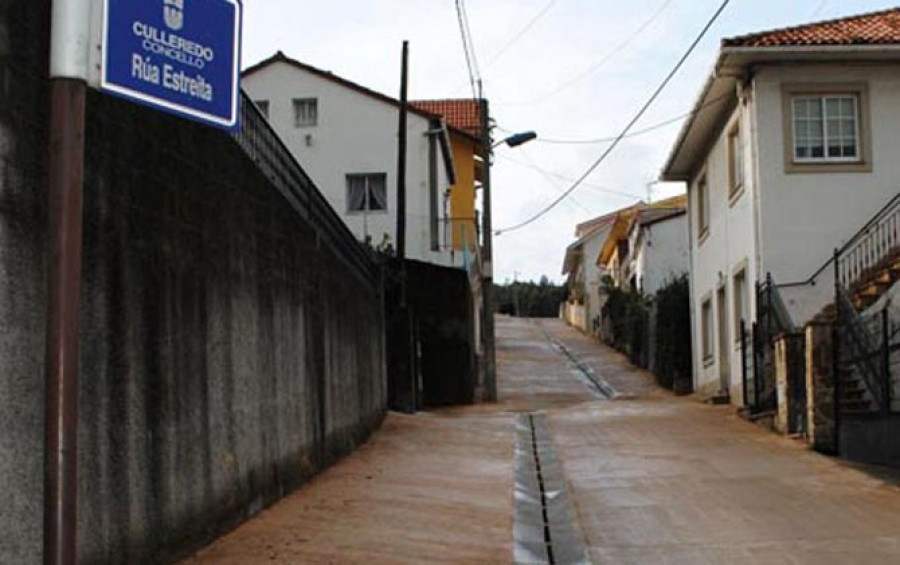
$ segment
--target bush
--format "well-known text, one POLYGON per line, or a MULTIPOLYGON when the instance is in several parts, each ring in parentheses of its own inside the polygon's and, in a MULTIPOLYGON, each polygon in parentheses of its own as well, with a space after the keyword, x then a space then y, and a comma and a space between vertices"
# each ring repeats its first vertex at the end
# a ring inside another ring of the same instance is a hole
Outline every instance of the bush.
POLYGON ((666 285, 651 299, 646 299, 637 293, 606 285, 605 290, 607 300, 603 308, 604 331, 604 341, 627 356, 634 365, 653 369, 660 385, 675 392, 690 392, 692 385, 692 361, 689 289, 688 278, 684 275, 666 285), (650 349, 652 339, 653 349, 652 360, 650 349))
POLYGON ((686 275, 673 281, 659 291, 655 297, 656 313, 655 358, 656 375, 661 385, 677 392, 690 392, 692 387, 692 361, 689 282, 686 275))
POLYGON ((617 287, 608 286, 604 289, 608 299, 603 307, 603 318, 608 321, 608 330, 605 341, 618 350, 626 354, 633 364, 646 368, 648 364, 648 306, 641 296, 633 292, 629 292, 617 287))

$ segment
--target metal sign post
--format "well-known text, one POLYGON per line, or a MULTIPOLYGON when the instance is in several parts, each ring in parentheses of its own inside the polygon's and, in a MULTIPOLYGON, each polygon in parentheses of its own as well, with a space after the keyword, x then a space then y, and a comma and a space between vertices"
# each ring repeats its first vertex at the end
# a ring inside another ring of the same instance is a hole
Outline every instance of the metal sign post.
POLYGON ((48 138, 48 303, 46 325, 44 491, 44 563, 57 565, 77 563, 78 465, 79 317, 82 271, 82 200, 85 142, 85 106, 88 85, 102 87, 105 91, 176 114, 229 130, 238 128, 241 5, 239 0, 103 0, 103 41, 96 37, 94 22, 100 17, 100 0, 53 0, 51 19, 50 67, 50 118, 48 138), (102 52, 102 75, 98 80, 92 66, 96 52, 102 52))

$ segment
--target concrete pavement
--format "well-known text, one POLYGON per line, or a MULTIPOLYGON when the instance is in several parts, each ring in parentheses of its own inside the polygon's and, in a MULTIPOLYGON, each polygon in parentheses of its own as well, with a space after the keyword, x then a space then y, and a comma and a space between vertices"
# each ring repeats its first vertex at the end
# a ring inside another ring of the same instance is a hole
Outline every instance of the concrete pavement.
POLYGON ((900 493, 897 488, 739 419, 731 408, 702 405, 692 398, 675 398, 654 386, 652 375, 633 369, 622 356, 554 321, 533 321, 498 318, 500 403, 407 416, 392 414, 368 444, 289 497, 199 553, 192 561, 236 563, 420 563, 425 562, 506 563, 516 556, 513 532, 516 521, 516 416, 541 411, 547 438, 540 439, 541 449, 549 449, 567 487, 576 528, 594 563, 900 563, 900 493), (606 400, 591 383, 592 376, 615 391, 615 400, 606 400))

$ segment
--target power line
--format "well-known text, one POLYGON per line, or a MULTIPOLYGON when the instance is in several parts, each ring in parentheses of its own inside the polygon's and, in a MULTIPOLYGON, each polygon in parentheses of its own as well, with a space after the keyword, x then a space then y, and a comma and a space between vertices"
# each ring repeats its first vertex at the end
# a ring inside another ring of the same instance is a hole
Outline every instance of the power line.
POLYGON ((675 0, 665 0, 661 6, 633 32, 622 42, 615 47, 612 51, 586 69, 559 85, 551 91, 540 96, 526 101, 506 103, 501 105, 515 106, 537 104, 544 101, 569 88, 604 66, 617 55, 623 51, 655 21, 668 7, 675 0))
POLYGON ((462 0, 456 0, 455 4, 456 8, 458 22, 464 51, 470 86, 472 90, 473 98, 478 98, 476 86, 475 72, 473 62, 473 55, 470 51, 470 44, 467 35, 467 27, 465 23, 465 15, 462 4, 462 0))
MULTIPOLYGON (((713 105, 731 96, 730 92, 714 98, 695 109, 691 111, 630 133, 622 137, 622 139, 637 137, 658 130, 689 117, 692 117, 708 107, 713 105)), ((617 136, 593 139, 560 139, 546 138, 542 136, 534 141, 550 144, 592 145, 612 142, 616 140, 617 136)), ((504 128, 497 126, 497 129, 509 133, 514 133, 504 128)))
POLYGON ((543 8, 502 47, 489 59, 484 68, 485 70, 488 68, 501 57, 520 39, 544 17, 558 0, 551 0, 545 4, 543 8))
MULTIPOLYGON (((549 171, 536 164, 520 161, 508 155, 497 155, 497 159, 508 161, 516 164, 520 166, 532 169, 538 172, 558 179, 565 182, 570 183, 576 182, 572 178, 553 171, 549 171)), ((633 199, 640 199, 642 196, 633 193, 611 189, 604 186, 584 182, 581 186, 600 192, 633 199)))
POLYGON ((699 44, 730 2, 730 0, 724 0, 680 59, 643 106, 611 144, 575 183, 560 196, 544 208, 526 220, 508 228, 496 231, 496 235, 522 228, 532 223, 553 209, 569 195, 577 189, 612 152, 652 105, 699 44))
POLYGON ((821 0, 821 1, 810 16, 809 19, 813 19, 817 17, 825 7, 827 5, 828 1, 829 0, 821 0))
POLYGON ((468 44, 476 79, 480 84, 481 78, 481 72, 479 66, 470 26, 470 22, 465 4, 465 0, 459 0, 459 2, 465 29, 465 36, 468 40, 468 44))
MULTIPOLYGON (((528 166, 540 173, 555 191, 562 193, 564 189, 562 188, 549 172, 538 166, 533 160, 526 150, 523 147, 519 152, 529 164, 528 166)), ((591 213, 591 210, 573 195, 572 197, 572 201, 585 212, 591 213)))

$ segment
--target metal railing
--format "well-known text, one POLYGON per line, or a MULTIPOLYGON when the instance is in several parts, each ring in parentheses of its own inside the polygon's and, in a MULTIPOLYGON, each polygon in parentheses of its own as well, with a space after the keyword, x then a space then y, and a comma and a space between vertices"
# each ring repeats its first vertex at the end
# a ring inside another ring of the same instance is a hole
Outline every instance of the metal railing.
POLYGON ((330 247, 338 259, 346 264, 363 279, 373 285, 378 282, 377 267, 370 254, 358 240, 331 206, 299 164, 268 121, 243 90, 241 96, 241 130, 232 136, 248 157, 255 162, 260 171, 279 191, 298 214, 313 226, 320 242, 330 247))
POLYGON ((778 335, 796 332, 796 328, 770 273, 768 273, 764 282, 756 284, 757 304, 756 322, 748 329, 742 320, 741 329, 742 370, 744 386, 745 404, 753 414, 764 413, 774 411, 777 407, 774 346, 778 335))
POLYGON ((879 267, 882 261, 900 249, 900 193, 891 199, 856 235, 841 248, 836 251, 834 259, 837 265, 836 271, 838 280, 844 287, 849 288, 873 269, 879 267))
MULTIPOLYGON (((890 338, 887 328, 887 309, 882 310, 880 315, 873 318, 876 328, 872 329, 854 307, 846 290, 841 286, 837 286, 837 325, 839 329, 840 347, 839 361, 842 369, 835 374, 851 373, 846 376, 857 375, 874 403, 873 411, 890 412, 890 371, 889 362, 883 363, 883 352, 887 351, 889 356, 890 338), (878 339, 878 332, 883 332, 882 338, 878 339)), ((838 400, 843 402, 843 397, 838 400)))

